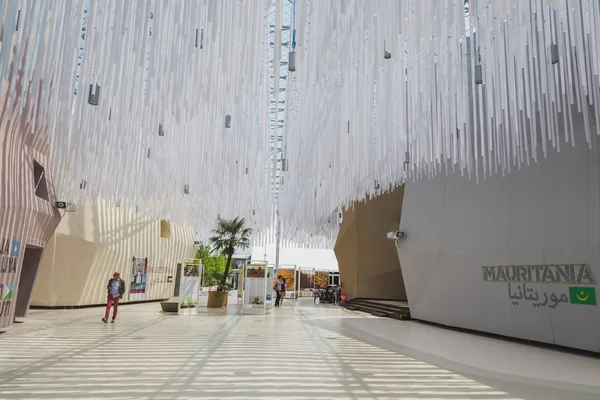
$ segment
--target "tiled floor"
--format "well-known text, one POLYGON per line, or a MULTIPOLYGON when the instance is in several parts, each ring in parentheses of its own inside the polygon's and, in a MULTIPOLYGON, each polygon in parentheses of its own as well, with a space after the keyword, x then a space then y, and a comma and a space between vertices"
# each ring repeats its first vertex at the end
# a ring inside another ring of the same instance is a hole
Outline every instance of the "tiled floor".
POLYGON ((527 399, 600 399, 600 360, 529 347, 445 330, 417 323, 381 319, 327 305, 314 306, 311 298, 288 302, 268 315, 241 315, 235 305, 225 310, 185 310, 179 316, 162 314, 157 303, 122 307, 117 324, 102 324, 100 309, 33 311, 23 324, 16 324, 0 337, 0 399, 251 399, 527 399))

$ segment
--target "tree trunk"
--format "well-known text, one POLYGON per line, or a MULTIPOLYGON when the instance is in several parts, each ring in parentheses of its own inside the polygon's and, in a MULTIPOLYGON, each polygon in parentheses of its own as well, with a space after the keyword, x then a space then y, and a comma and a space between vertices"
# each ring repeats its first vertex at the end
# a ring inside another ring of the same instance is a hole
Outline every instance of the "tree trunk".
POLYGON ((221 285, 223 287, 225 287, 230 269, 232 257, 234 253, 234 249, 230 247, 228 250, 228 256, 225 271, 222 278, 221 285))

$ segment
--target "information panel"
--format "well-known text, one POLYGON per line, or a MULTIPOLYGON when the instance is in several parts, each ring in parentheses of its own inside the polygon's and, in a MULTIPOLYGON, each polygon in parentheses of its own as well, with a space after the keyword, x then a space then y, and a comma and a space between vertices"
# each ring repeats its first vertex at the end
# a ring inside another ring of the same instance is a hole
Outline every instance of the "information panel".
POLYGON ((183 267, 180 294, 180 299, 182 307, 192 307, 198 304, 201 293, 203 273, 203 266, 199 264, 199 260, 195 260, 190 262, 184 262, 183 267))
POLYGON ((271 293, 267 293, 267 281, 268 269, 266 264, 248 264, 245 269, 244 282, 244 310, 259 310, 264 312, 266 309, 266 303, 271 301, 271 293))

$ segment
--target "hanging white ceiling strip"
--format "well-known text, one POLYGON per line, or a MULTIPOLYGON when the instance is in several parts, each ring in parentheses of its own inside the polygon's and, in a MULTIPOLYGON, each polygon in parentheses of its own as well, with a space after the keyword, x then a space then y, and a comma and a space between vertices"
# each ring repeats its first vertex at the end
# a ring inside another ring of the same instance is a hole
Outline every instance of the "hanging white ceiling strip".
POLYGON ((476 180, 522 168, 566 146, 591 144, 592 136, 600 133, 600 6, 598 1, 474 0, 421 0, 335 1, 297 0, 298 38, 296 68, 288 85, 286 144, 287 171, 280 196, 280 209, 285 239, 311 246, 332 246, 339 228, 339 221, 331 216, 334 210, 394 188, 409 179, 427 179, 437 174, 455 171, 476 180), (575 143, 573 127, 574 112, 584 121, 586 143, 575 143))
POLYGON ((217 215, 246 217, 252 226, 267 229, 271 223, 270 181, 273 165, 267 162, 269 154, 264 140, 270 129, 268 117, 269 97, 267 81, 268 45, 267 14, 270 1, 264 0, 249 3, 236 0, 193 0, 182 2, 162 0, 58 0, 39 2, 2 0, 2 44, 0 48, 0 76, 10 83, 9 108, 14 108, 36 127, 42 127, 48 138, 51 152, 51 168, 58 198, 82 204, 102 198, 109 204, 195 226, 200 237, 207 237, 217 215), (39 101, 14 103, 16 90, 37 93, 39 101), (225 127, 226 115, 231 115, 230 129, 225 127))

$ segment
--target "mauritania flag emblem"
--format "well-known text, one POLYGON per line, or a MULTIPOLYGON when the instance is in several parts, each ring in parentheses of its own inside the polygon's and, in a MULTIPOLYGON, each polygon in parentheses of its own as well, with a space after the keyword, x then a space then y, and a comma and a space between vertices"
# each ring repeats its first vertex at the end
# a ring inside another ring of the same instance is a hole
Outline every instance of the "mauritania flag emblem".
MULTIPOLYGON (((0 300, 8 300, 12 299, 13 296, 14 284, 6 284, 6 287, 3 293, 2 293, 1 289, 0 292, 1 296, 2 294, 2 298, 0 298, 0 300)), ((2 285, 0 285, 0 288, 1 288, 2 285)))
POLYGON ((569 287, 570 303, 575 304, 596 305, 596 295, 594 287, 569 287))

